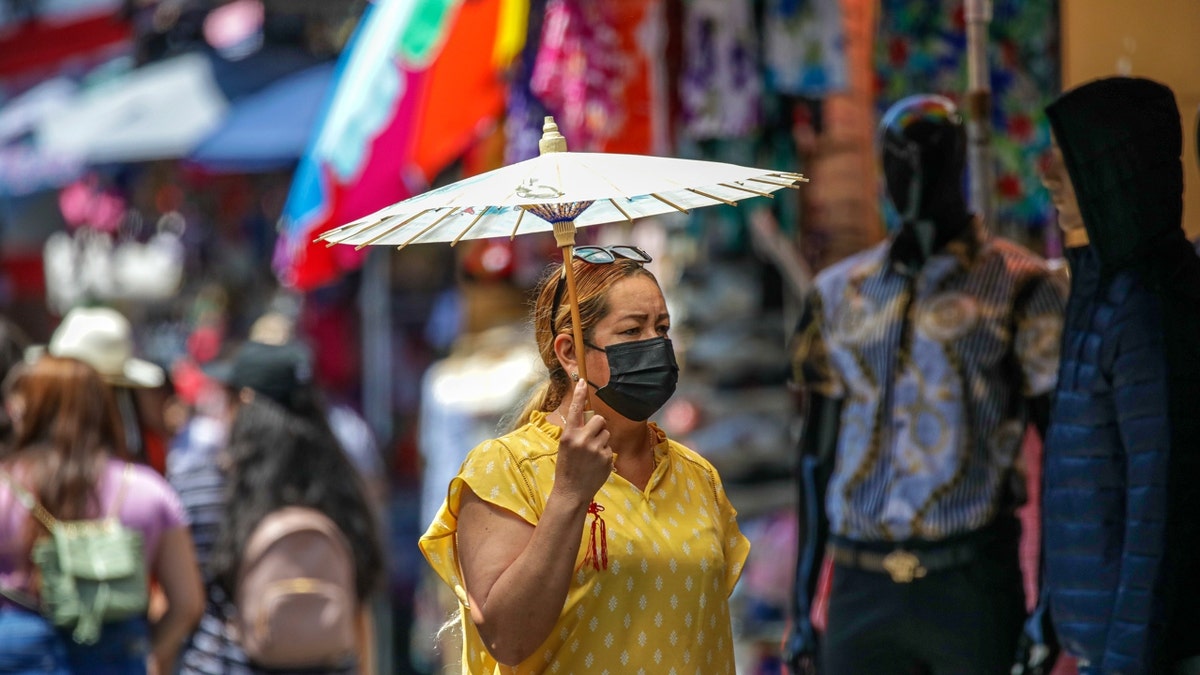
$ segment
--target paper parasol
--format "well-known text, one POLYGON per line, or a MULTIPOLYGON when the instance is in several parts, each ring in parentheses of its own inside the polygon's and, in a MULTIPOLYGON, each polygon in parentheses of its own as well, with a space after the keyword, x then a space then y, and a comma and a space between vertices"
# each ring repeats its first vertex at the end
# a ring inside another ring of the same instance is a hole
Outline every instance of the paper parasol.
MULTIPOLYGON (((730 204, 749 197, 764 196, 784 188, 796 188, 808 179, 798 174, 707 161, 620 154, 567 152, 566 142, 551 117, 547 117, 538 157, 455 182, 393 204, 370 215, 323 233, 318 239, 334 244, 406 246, 417 243, 449 242, 552 231, 562 252, 575 345, 582 344, 582 331, 576 299, 574 271, 571 261, 577 227, 610 223, 719 204, 730 204)), ((583 360, 578 361, 580 378, 587 378, 583 360)))

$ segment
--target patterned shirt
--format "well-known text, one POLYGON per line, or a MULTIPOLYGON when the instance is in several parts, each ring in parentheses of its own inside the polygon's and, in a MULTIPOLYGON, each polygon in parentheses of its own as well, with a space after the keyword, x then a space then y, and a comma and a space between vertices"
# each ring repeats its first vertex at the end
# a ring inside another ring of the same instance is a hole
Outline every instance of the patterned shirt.
POLYGON ((248 675, 252 673, 246 657, 228 630, 226 618, 233 615, 234 609, 219 585, 209 578, 209 564, 224 514, 226 475, 219 462, 219 456, 227 441, 225 425, 214 417, 198 414, 193 416, 173 441, 167 457, 167 480, 178 493, 191 522, 191 531, 199 565, 204 576, 206 595, 205 611, 196 627, 180 650, 178 671, 182 675, 248 675))
POLYGON ((450 486, 448 499, 419 544, 436 573, 453 589, 463 607, 462 626, 464 633, 463 672, 474 675, 556 673, 586 674, 663 673, 710 675, 735 672, 731 620, 727 599, 740 576, 751 545, 741 533, 719 477, 712 465, 693 451, 667 439, 656 426, 655 469, 644 492, 614 472, 596 496, 607 531, 608 569, 598 570, 583 564, 588 551, 592 516, 588 516, 572 582, 561 615, 546 641, 524 662, 510 669, 492 660, 470 619, 456 551, 457 516, 464 484, 485 501, 512 512, 536 525, 553 485, 560 428, 547 422, 544 413, 534 413, 530 422, 507 436, 485 442, 472 450, 450 486))
POLYGON ((827 511, 832 533, 859 541, 937 540, 978 529, 992 520, 1003 501, 1027 423, 1025 398, 1050 393, 1055 386, 1066 289, 1062 279, 1050 272, 1044 260, 1007 240, 986 238, 977 225, 928 260, 914 276, 891 258, 887 241, 822 271, 796 335, 793 350, 794 377, 800 385, 822 395, 844 399, 835 464, 827 492, 827 511))

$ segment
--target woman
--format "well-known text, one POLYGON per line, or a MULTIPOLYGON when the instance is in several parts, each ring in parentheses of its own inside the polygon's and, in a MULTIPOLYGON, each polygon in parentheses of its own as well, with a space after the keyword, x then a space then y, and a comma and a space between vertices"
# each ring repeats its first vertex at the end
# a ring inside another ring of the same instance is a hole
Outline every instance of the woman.
POLYGON ((450 485, 447 501, 419 544, 432 566, 454 590, 463 608, 463 673, 633 672, 640 667, 655 672, 734 673, 733 640, 727 599, 739 577, 749 549, 714 467, 695 452, 666 438, 661 429, 646 420, 673 394, 678 372, 669 336, 670 320, 658 281, 642 266, 651 259, 638 248, 577 247, 573 260, 584 344, 575 345, 559 266, 540 283, 533 317, 536 341, 549 376, 518 420, 517 430, 474 448, 450 485), (580 358, 589 381, 578 378, 580 358))
POLYGON ((92 367, 78 360, 45 355, 10 384, 16 433, 12 447, 0 450, 0 587, 6 591, 0 599, 0 673, 171 673, 179 647, 195 625, 202 609, 202 588, 193 546, 179 498, 153 469, 128 463, 118 414, 110 389, 92 367), (69 631, 58 630, 34 610, 14 598, 36 600, 37 590, 30 558, 33 542, 48 533, 19 500, 17 490, 26 492, 59 521, 90 519, 115 511, 122 525, 142 534, 146 569, 160 586, 167 601, 167 610, 152 626, 144 616, 103 625, 99 640, 93 645, 76 644, 69 631))
POLYGON ((227 450, 229 470, 221 528, 212 554, 211 571, 226 597, 237 598, 238 573, 246 543, 263 517, 286 506, 306 506, 326 514, 339 528, 351 545, 355 569, 356 599, 357 663, 337 672, 373 672, 369 599, 382 580, 383 557, 375 515, 368 503, 364 484, 338 443, 320 411, 315 391, 307 384, 285 381, 284 372, 296 373, 299 355, 289 348, 258 345, 253 348, 263 353, 254 360, 265 376, 258 387, 244 386, 234 395, 238 401, 227 450), (267 364, 278 364, 280 368, 267 368, 267 364))

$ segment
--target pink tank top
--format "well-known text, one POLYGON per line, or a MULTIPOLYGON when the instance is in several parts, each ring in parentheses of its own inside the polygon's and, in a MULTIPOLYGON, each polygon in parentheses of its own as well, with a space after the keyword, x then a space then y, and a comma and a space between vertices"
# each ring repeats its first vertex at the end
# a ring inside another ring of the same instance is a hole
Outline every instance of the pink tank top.
MULTIPOLYGON (((122 524, 142 534, 147 568, 152 569, 163 533, 174 528, 187 526, 187 517, 177 494, 162 477, 149 467, 134 464, 128 476, 117 515, 122 524)), ((6 481, 0 480, 0 586, 29 593, 28 529, 32 521, 29 512, 16 498, 6 481)), ((100 517, 110 511, 120 489, 126 462, 109 458, 100 478, 98 496, 103 510, 88 517, 100 517)), ((29 491, 30 486, 23 484, 23 476, 9 474, 29 491)))

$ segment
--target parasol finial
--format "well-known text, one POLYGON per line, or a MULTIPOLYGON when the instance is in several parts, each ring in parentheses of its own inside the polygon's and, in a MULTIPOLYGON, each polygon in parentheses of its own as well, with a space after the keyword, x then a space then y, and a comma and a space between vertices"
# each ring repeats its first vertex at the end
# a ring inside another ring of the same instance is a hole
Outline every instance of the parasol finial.
POLYGON ((553 116, 546 116, 543 128, 543 135, 539 142, 539 148, 540 154, 545 154, 553 152, 567 152, 568 150, 565 137, 561 134, 553 116))

